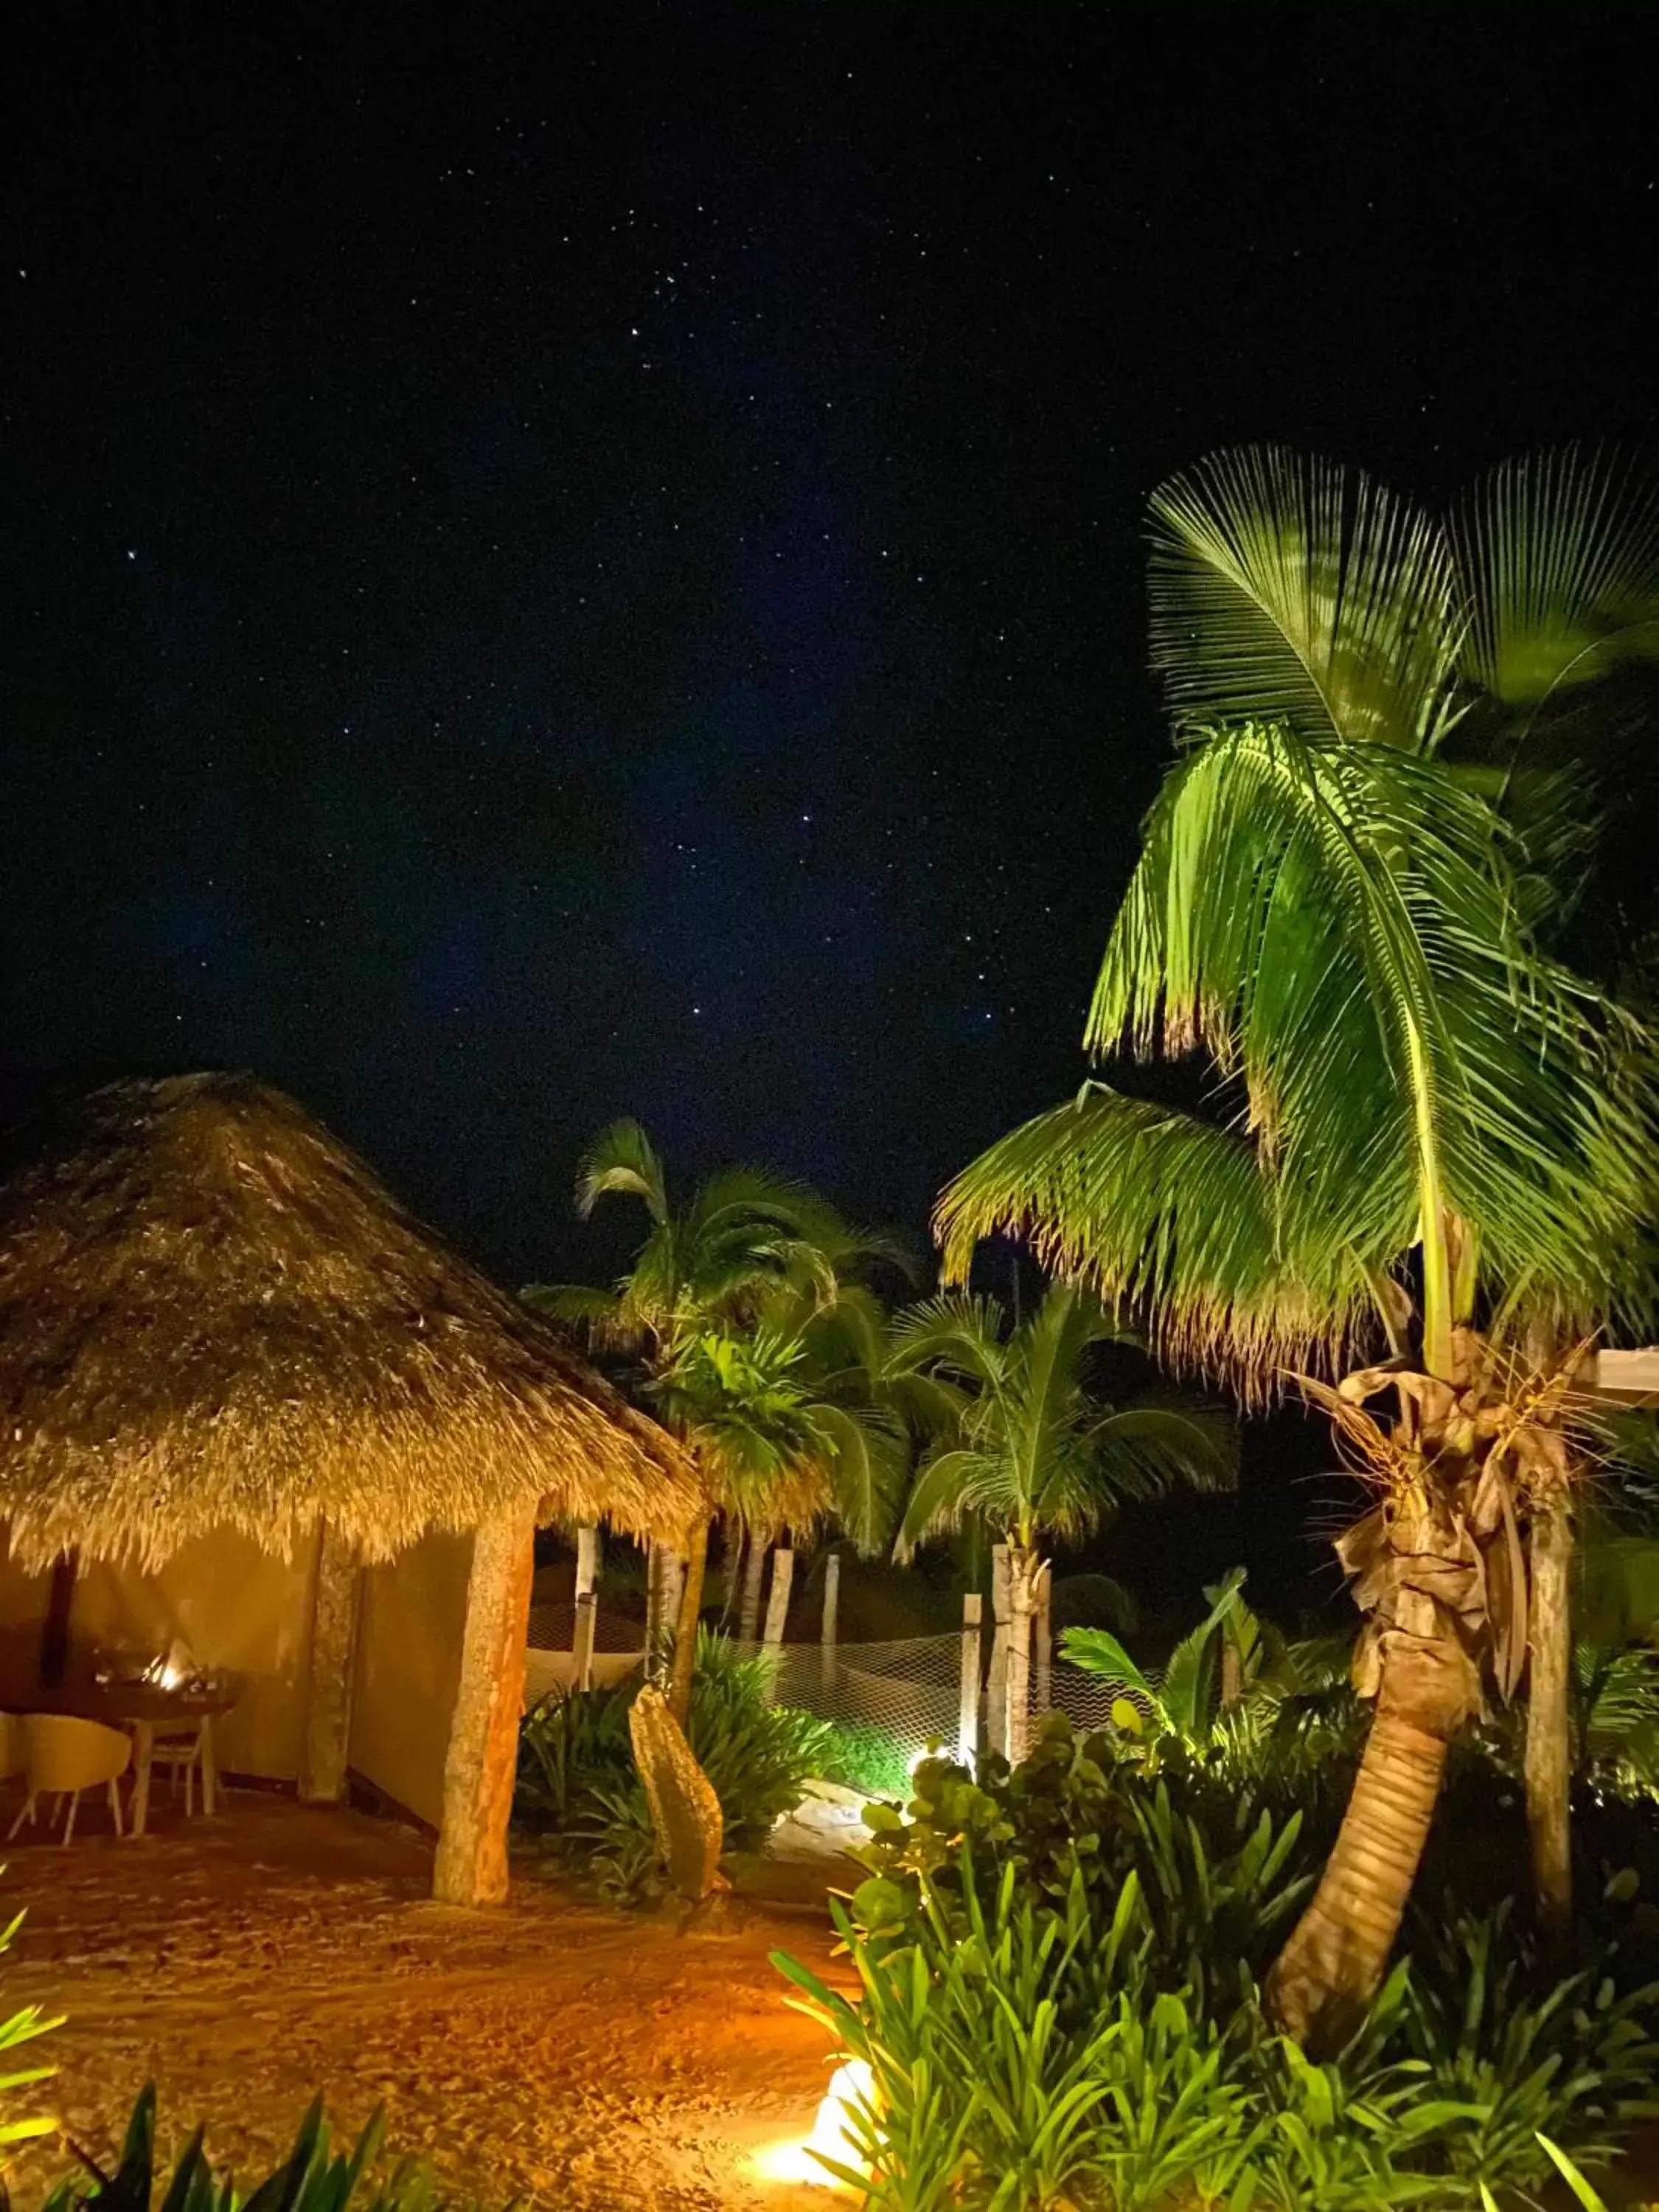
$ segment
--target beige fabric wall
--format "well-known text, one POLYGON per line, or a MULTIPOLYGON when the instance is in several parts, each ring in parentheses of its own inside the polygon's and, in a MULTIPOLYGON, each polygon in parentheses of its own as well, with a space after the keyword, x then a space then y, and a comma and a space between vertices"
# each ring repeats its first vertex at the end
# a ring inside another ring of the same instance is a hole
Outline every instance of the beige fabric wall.
MULTIPOLYGON (((225 1771, 289 1781, 297 1776, 307 1688, 307 1670, 317 1549, 313 1538, 289 1562, 263 1553, 249 1540, 228 1529, 186 1544, 153 1576, 101 1561, 83 1565, 76 1582, 70 1632, 77 1643, 106 1644, 160 1656, 179 1640, 201 1666, 232 1668, 250 1678, 245 1694, 216 1729, 218 1759, 225 1771)), ((34 1630, 46 1617, 49 1577, 24 1575, 9 1556, 0 1562, 0 1629, 34 1630)))
POLYGON ((434 1533, 390 1564, 365 1570, 349 1749, 350 1767, 398 1803, 434 1828, 441 1822, 444 1765, 459 1681, 472 1538, 434 1533))

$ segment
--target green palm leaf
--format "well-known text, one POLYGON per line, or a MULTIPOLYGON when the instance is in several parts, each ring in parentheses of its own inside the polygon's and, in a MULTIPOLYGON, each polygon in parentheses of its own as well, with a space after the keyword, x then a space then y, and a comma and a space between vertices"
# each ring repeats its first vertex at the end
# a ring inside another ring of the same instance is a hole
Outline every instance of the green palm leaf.
POLYGON ((586 1218, 600 1196, 613 1192, 636 1195, 644 1200, 654 1223, 665 1224, 669 1211, 662 1161, 640 1124, 629 1117, 612 1122, 597 1136, 579 1164, 577 1180, 578 1212, 586 1218))
POLYGON ((1435 742, 1447 720, 1459 630, 1452 563, 1443 534, 1433 520, 1360 472, 1273 447, 1253 446, 1218 453, 1154 493, 1151 592, 1152 655, 1179 730, 1241 715, 1286 722, 1309 738, 1354 738, 1413 747, 1435 742))
POLYGON ((1460 656, 1465 674, 1496 702, 1526 711, 1528 723, 1553 696, 1593 682, 1628 662, 1659 660, 1659 477, 1614 453, 1570 447, 1507 462, 1479 483, 1453 514, 1451 541, 1463 591, 1473 611, 1460 656))

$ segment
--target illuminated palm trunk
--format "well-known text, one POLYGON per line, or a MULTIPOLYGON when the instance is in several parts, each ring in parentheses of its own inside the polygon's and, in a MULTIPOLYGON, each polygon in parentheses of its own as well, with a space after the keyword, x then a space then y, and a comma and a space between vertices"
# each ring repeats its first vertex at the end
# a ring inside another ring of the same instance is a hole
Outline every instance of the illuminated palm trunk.
POLYGON ((688 1727, 696 1656, 696 1640, 705 1583, 710 1523, 705 1517, 692 1525, 687 1536, 684 1571, 677 1625, 668 1701, 671 1712, 683 1730, 688 1727))
POLYGON ((1030 1735, 1030 1668, 1033 1625, 1041 1565, 1035 1549, 1011 1542, 1009 1547, 1009 1589, 1010 1620, 1006 1669, 1005 1752, 1011 1764, 1017 1764, 1026 1756, 1030 1735))
MULTIPOLYGON (((1383 1537, 1369 1547, 1362 1578, 1382 1588, 1370 1634, 1376 1679, 1356 1686, 1376 1695, 1376 1712, 1339 1835, 1316 1893, 1267 1977, 1268 2008, 1280 2027, 1300 2043, 1328 2049, 1350 2030, 1381 1985, 1432 1823, 1449 1744, 1479 1702, 1479 1678, 1463 1649, 1445 1598, 1455 1601, 1474 1571, 1461 1553, 1462 1516, 1447 1509, 1459 1486, 1449 1482, 1444 1494, 1406 1493, 1387 1500, 1380 1511, 1383 1537)), ((1357 1571, 1353 1546, 1370 1523, 1362 1523, 1338 1548, 1346 1568, 1357 1571)))
POLYGON ((1527 1729, 1524 1774, 1535 1893, 1543 1918, 1556 1929, 1566 1926, 1571 1912, 1570 1678, 1572 1656, 1570 1579, 1573 1539, 1568 1498, 1565 1487, 1534 1513, 1529 1545, 1531 1576, 1527 1729))
POLYGON ((1448 1751, 1447 1738, 1393 1711, 1378 1711, 1334 1849, 1313 1899, 1269 1975, 1267 1992, 1271 2012, 1280 2027, 1298 2041, 1330 2044, 1364 2008, 1381 1984, 1432 1821, 1448 1751))

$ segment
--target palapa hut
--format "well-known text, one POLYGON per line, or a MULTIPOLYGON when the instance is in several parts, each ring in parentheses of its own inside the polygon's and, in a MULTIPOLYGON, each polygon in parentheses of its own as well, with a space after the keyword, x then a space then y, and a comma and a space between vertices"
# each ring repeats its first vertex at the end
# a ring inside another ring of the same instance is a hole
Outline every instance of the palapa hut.
MULTIPOLYGON (((398 1206, 368 1169, 285 1097, 246 1077, 204 1074, 112 1085, 36 1121, 13 1143, 0 1195, 0 1523, 8 1524, 13 1569, 38 1573, 64 1556, 151 1575, 210 1538, 245 1562, 307 1557, 310 1621, 294 1723, 300 1793, 314 1801, 338 1797, 345 1783, 364 1583, 416 1547, 472 1539, 450 1638, 453 1701, 444 1761, 435 1893, 470 1904, 502 1897, 535 1526, 545 1517, 605 1518, 628 1533, 682 1532, 694 1507, 683 1463, 665 1434, 629 1408, 546 1325, 495 1288, 398 1206)), ((398 1617, 406 1625, 432 1609, 418 1592, 398 1617)))

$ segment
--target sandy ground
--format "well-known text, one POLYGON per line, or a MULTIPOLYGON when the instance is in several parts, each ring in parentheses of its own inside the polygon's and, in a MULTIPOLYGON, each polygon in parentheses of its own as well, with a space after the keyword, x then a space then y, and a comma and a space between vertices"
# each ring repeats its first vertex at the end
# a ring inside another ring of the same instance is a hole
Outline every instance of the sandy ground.
MULTIPOLYGON (((354 2131, 383 2101, 392 2148, 429 2155, 445 2182, 496 2205, 516 2196, 563 2212, 822 2212, 832 2197, 761 2180, 755 2154, 806 2130, 824 2080, 823 2032, 787 2008, 768 1952, 781 1947, 841 1980, 823 1912, 743 1905, 730 1933, 681 1936, 660 1919, 608 1913, 526 1875, 501 1911, 465 1913, 428 1901, 430 1845, 410 1830, 363 1815, 302 1809, 283 1799, 242 1790, 212 1823, 160 1812, 155 1831, 137 1844, 93 1827, 69 1849, 23 1838, 1 1850, 0 1911, 27 1914, 0 1973, 0 2016, 31 2002, 69 2015, 49 2045, 61 2074, 48 2087, 70 2134, 100 2160, 112 2150, 133 2095, 148 2077, 159 2083, 163 2137, 174 2147, 205 2117, 214 2158, 249 2176, 279 2157, 316 2089, 341 2129, 354 2131)), ((14 2203, 27 2205, 64 2159, 58 2145, 21 2148, 9 2170, 14 2203)))

